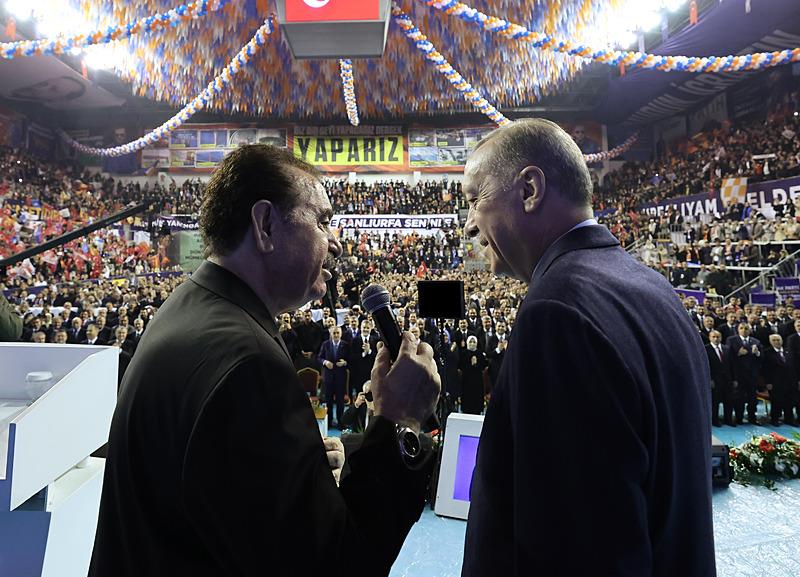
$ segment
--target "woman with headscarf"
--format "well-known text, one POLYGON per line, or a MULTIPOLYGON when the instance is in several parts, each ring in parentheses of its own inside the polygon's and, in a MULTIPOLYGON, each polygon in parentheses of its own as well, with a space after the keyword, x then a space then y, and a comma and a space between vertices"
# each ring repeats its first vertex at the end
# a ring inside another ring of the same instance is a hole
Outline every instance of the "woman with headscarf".
POLYGON ((478 340, 476 336, 468 335, 466 349, 460 350, 459 368, 461 373, 462 391, 462 399, 461 408, 463 413, 480 415, 484 406, 484 392, 483 373, 487 366, 485 352, 478 350, 478 340))

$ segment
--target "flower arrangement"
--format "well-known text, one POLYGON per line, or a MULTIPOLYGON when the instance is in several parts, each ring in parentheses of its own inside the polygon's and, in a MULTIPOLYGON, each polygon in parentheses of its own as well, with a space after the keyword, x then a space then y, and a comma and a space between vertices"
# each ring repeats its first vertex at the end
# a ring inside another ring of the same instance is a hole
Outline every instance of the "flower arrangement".
POLYGON ((730 461, 733 468, 734 481, 744 485, 748 485, 755 482, 774 489, 776 479, 782 478, 791 479, 800 479, 800 434, 794 433, 795 440, 791 440, 777 433, 773 432, 766 435, 753 436, 751 440, 736 447, 730 449, 730 461))

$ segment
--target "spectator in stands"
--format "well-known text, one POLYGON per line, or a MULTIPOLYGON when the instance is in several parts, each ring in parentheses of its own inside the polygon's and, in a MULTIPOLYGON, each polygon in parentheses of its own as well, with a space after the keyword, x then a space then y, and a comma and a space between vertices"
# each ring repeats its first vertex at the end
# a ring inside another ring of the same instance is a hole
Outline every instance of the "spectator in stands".
POLYGON ((86 339, 81 342, 81 344, 88 345, 105 345, 106 343, 102 341, 99 337, 99 331, 98 326, 94 323, 90 323, 86 328, 86 339))
POLYGON ((374 404, 370 389, 370 384, 367 380, 362 386, 361 391, 355 396, 353 401, 343 413, 340 423, 342 430, 349 430, 354 433, 364 433, 374 412, 374 404))
POLYGON ((0 293, 0 342, 17 341, 22 335, 23 331, 22 320, 15 312, 1 291, 0 293))

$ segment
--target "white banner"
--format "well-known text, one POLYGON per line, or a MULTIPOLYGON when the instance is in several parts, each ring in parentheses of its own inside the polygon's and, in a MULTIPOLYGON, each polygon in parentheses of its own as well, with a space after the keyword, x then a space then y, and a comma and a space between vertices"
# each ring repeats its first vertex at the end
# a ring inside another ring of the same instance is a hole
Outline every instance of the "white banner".
POLYGON ((432 234, 443 229, 450 229, 458 225, 458 214, 410 215, 400 215, 334 215, 330 223, 331 229, 341 229, 345 231, 353 231, 357 229, 362 232, 400 232, 406 234, 414 232, 422 234, 432 234))

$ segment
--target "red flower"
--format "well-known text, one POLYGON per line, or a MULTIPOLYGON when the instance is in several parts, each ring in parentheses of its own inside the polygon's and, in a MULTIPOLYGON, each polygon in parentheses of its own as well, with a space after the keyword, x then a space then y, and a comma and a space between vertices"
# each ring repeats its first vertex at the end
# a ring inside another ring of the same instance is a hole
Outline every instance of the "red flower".
POLYGON ((774 445, 767 439, 762 439, 760 443, 759 442, 759 447, 763 452, 767 453, 771 453, 775 451, 776 451, 776 449, 774 445))
POLYGON ((735 449, 730 449, 730 450, 729 454, 731 459, 736 459, 738 456, 738 451, 734 448, 735 449))
POLYGON ((771 432, 770 435, 776 442, 780 444, 786 442, 788 439, 775 432, 771 432))

